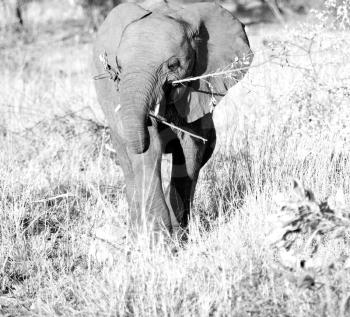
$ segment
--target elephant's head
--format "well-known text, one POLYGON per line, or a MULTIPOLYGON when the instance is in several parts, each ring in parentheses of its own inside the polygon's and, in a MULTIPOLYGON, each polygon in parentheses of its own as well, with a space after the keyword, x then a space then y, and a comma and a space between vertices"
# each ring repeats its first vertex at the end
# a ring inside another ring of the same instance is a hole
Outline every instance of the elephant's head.
POLYGON ((171 83, 175 80, 217 72, 231 66, 241 67, 244 59, 246 66, 250 64, 252 57, 252 53, 242 24, 227 11, 218 5, 211 3, 200 3, 184 6, 164 4, 150 11, 146 10, 135 4, 130 3, 117 6, 109 15, 99 31, 100 48, 104 46, 114 67, 119 67, 121 73, 119 87, 121 108, 118 113, 122 120, 124 137, 130 150, 135 153, 141 153, 147 150, 150 141, 147 126, 149 112, 151 107, 159 103, 173 104, 176 108, 178 113, 188 122, 195 121, 210 111, 212 96, 219 98, 225 94, 228 88, 241 78, 245 71, 240 72, 234 79, 230 76, 209 77, 204 80, 191 81, 185 86, 174 87, 171 83))

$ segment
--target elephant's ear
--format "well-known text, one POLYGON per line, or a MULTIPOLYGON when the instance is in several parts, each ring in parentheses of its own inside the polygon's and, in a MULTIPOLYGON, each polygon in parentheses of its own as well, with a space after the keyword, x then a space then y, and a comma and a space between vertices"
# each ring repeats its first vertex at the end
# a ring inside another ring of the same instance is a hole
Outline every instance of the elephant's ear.
POLYGON ((138 5, 134 3, 125 3, 117 6, 110 12, 100 27, 94 44, 94 56, 95 64, 101 63, 98 60, 99 55, 105 51, 106 51, 108 58, 109 63, 116 68, 116 54, 124 29, 130 24, 152 13, 142 8, 138 5))
POLYGON ((243 25, 228 11, 216 4, 210 3, 198 3, 187 6, 176 12, 177 17, 189 24, 191 36, 193 37, 193 46, 196 53, 196 59, 193 72, 192 77, 200 76, 230 69, 238 70, 229 74, 215 77, 208 77, 203 79, 190 82, 187 90, 181 99, 174 103, 179 113, 185 118, 187 122, 192 122, 200 118, 204 115, 211 111, 213 96, 217 102, 224 96, 229 88, 242 79, 252 61, 253 56, 243 25))

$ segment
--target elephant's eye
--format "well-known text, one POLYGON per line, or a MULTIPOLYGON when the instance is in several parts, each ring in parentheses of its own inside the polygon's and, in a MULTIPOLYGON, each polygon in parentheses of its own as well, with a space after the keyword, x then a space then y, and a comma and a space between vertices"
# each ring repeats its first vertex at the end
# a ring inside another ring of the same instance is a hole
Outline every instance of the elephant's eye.
POLYGON ((168 63, 168 69, 171 71, 175 71, 179 68, 180 64, 180 63, 179 59, 175 58, 173 58, 169 60, 168 63))

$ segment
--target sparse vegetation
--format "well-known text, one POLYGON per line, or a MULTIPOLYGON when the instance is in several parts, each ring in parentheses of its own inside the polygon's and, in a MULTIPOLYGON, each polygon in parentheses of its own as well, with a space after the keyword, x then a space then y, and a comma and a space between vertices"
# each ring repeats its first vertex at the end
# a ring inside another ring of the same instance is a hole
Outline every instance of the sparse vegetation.
POLYGON ((246 27, 255 55, 254 64, 245 79, 234 88, 217 108, 215 115, 219 143, 212 158, 201 175, 196 197, 188 244, 179 247, 177 240, 150 247, 147 237, 140 237, 135 241, 129 237, 120 244, 109 244, 96 237, 98 230, 111 223, 123 229, 127 220, 127 207, 121 170, 115 163, 115 155, 107 150, 108 132, 98 111, 88 65, 91 35, 79 33, 80 25, 72 23, 73 34, 67 33, 68 26, 56 30, 54 37, 48 31, 32 37, 31 33, 14 33, 1 43, 0 145, 0 313, 5 316, 245 316, 345 316, 349 315, 350 271, 347 262, 349 256, 348 215, 350 203, 350 37, 338 23, 332 30, 325 22, 327 12, 309 17, 313 23, 288 22, 286 27, 271 25, 246 27), (271 234, 276 227, 286 230, 275 217, 291 215, 305 236, 289 236, 295 262, 283 262, 283 245, 271 246, 271 234), (345 229, 337 239, 323 237, 308 245, 307 259, 300 251, 309 237, 327 215, 328 226, 345 229), (299 179, 319 200, 313 200, 310 193, 302 190, 290 201, 292 179, 299 179), (320 217, 308 233, 314 217, 320 217), (345 218, 343 222, 333 221, 340 215, 345 218), (328 199, 327 208, 318 202, 328 199), (323 259, 322 265, 316 265, 316 259, 323 259))

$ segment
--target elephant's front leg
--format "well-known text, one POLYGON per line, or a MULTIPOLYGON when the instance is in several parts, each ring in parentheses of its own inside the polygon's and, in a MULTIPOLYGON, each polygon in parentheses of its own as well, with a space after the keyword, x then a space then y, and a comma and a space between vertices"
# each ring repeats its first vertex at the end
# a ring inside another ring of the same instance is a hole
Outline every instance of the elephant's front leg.
POLYGON ((171 149, 173 159, 172 174, 169 188, 167 192, 167 199, 174 214, 177 221, 176 225, 184 229, 187 227, 190 215, 190 211, 200 170, 204 166, 211 156, 215 146, 216 138, 215 131, 211 116, 209 116, 203 120, 201 129, 198 129, 198 133, 206 137, 208 141, 204 144, 194 139, 190 136, 186 134, 174 141, 169 146, 171 149))
POLYGON ((178 226, 183 229, 187 227, 190 214, 190 209, 199 172, 202 165, 202 156, 203 152, 202 148, 197 146, 189 136, 185 136, 184 139, 173 142, 172 149, 172 171, 170 185, 167 191, 168 201, 178 223, 172 225, 174 226, 178 226))
POLYGON ((128 192, 131 193, 130 197, 132 224, 136 225, 137 229, 147 229, 153 231, 158 231, 165 227, 171 232, 171 223, 170 216, 163 191, 161 179, 161 158, 162 156, 160 143, 158 133, 154 127, 149 128, 150 137, 152 141, 147 151, 141 154, 129 154, 134 178, 132 182, 126 182, 133 186, 133 189, 128 188, 128 192))
MULTIPOLYGON (((181 229, 186 229, 188 224, 190 213, 190 208, 192 201, 195 186, 197 179, 197 175, 193 178, 187 176, 183 177, 172 177, 170 185, 168 191, 168 200, 173 212, 176 219, 173 220, 173 231, 177 231, 181 229)), ((186 169, 179 167, 174 168, 176 169, 172 168, 177 172, 181 171, 182 175, 186 169)))

